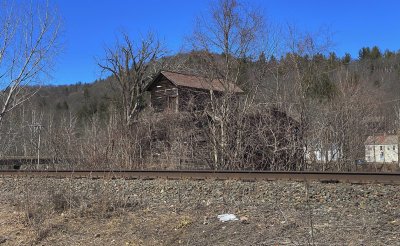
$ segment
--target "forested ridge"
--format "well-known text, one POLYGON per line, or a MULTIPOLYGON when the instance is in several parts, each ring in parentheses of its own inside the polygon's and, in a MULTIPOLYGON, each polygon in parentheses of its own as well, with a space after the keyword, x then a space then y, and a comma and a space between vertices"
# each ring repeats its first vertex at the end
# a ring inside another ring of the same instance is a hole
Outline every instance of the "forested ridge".
MULTIPOLYGON (((335 76, 340 71, 344 71, 351 80, 365 91, 364 97, 374 98, 379 110, 375 113, 374 117, 383 117, 387 122, 386 131, 394 130, 394 126, 390 124, 396 112, 394 111, 400 97, 400 52, 390 51, 381 51, 377 46, 371 48, 365 47, 359 50, 359 57, 352 58, 349 54, 339 58, 334 52, 326 54, 317 54, 312 57, 305 56, 300 58, 304 64, 312 61, 316 64, 316 68, 308 68, 310 73, 306 81, 312 83, 308 89, 307 95, 322 102, 337 95, 339 86, 335 76)), ((38 92, 32 99, 30 104, 23 107, 31 107, 39 112, 43 111, 49 114, 60 115, 70 113, 75 115, 82 123, 96 115, 105 120, 109 115, 110 109, 116 106, 116 94, 113 88, 113 78, 111 76, 104 79, 99 79, 89 83, 78 82, 74 84, 57 86, 47 85, 42 86, 38 92)), ((240 78, 240 83, 244 84, 243 90, 248 91, 252 89, 246 87, 257 85, 256 95, 261 101, 272 102, 272 95, 277 89, 275 74, 285 75, 285 64, 290 58, 285 56, 278 59, 273 56, 267 58, 263 52, 256 58, 242 61, 243 73, 240 78)), ((192 53, 185 53, 162 59, 170 61, 165 69, 174 71, 197 74, 191 68, 199 62, 196 55, 192 53)), ((283 78, 279 81, 280 87, 288 88, 294 84, 289 78, 283 78)), ((148 82, 152 76, 156 76, 156 72, 149 75, 148 82)))

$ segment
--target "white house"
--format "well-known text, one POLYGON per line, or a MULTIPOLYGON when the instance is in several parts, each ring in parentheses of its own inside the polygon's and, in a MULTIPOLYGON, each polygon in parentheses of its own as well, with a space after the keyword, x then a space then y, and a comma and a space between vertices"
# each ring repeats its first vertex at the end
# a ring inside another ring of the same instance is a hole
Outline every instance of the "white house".
POLYGON ((375 163, 397 163, 399 155, 398 142, 399 140, 397 135, 388 135, 384 134, 380 135, 369 136, 365 142, 365 161, 375 163))

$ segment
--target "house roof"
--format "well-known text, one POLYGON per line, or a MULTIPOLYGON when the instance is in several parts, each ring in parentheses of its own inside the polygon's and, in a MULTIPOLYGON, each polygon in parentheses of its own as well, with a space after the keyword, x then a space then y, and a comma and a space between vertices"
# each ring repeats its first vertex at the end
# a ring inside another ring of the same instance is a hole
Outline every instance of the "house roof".
POLYGON ((170 81, 177 86, 181 86, 186 87, 206 90, 210 90, 223 92, 228 91, 235 93, 243 93, 243 90, 242 90, 232 82, 228 82, 224 84, 221 80, 217 79, 210 79, 194 75, 183 74, 181 73, 166 71, 161 71, 160 74, 147 86, 149 87, 162 75, 170 81))
POLYGON ((386 134, 382 135, 368 136, 368 137, 365 142, 365 145, 393 145, 398 144, 398 136, 396 135, 384 135, 386 134))

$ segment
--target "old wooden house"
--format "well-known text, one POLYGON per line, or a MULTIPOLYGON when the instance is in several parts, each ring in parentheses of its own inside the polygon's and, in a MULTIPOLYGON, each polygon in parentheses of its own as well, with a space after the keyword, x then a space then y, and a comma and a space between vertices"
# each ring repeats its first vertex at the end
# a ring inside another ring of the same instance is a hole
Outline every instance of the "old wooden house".
POLYGON ((234 104, 244 91, 233 83, 225 83, 221 80, 167 71, 162 71, 145 87, 150 95, 150 105, 157 112, 167 112, 167 114, 156 114, 156 124, 151 132, 151 145, 153 149, 150 153, 161 159, 165 163, 169 162, 178 163, 178 167, 193 168, 201 168, 201 165, 210 168, 215 168, 222 163, 232 163, 222 168, 243 168, 285 170, 299 170, 303 168, 303 148, 301 144, 302 140, 298 122, 285 113, 275 109, 271 109, 260 106, 248 112, 235 114, 236 107, 232 107, 229 121, 224 122, 224 127, 229 130, 223 132, 218 116, 208 106, 213 96, 217 100, 227 94, 234 104), (219 142, 223 137, 225 142, 223 146, 219 142), (176 115, 168 112, 181 112, 176 115), (183 112, 200 112, 195 114, 183 112), (238 144, 238 138, 242 143, 238 144), (219 155, 216 161, 215 155, 219 155))
POLYGON ((210 96, 220 96, 225 93, 239 94, 243 92, 238 86, 230 82, 223 82, 223 80, 215 79, 180 73, 167 71, 162 71, 147 85, 146 90, 150 92, 150 101, 151 105, 155 110, 156 112, 167 111, 177 112, 182 111, 199 110, 203 109, 210 100, 210 96))

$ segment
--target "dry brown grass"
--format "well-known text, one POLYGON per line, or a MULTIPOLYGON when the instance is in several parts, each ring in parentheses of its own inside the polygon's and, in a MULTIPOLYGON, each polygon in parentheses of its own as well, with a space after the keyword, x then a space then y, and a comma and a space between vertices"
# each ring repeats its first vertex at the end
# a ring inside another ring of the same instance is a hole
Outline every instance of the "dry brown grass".
POLYGON ((7 179, 0 181, 1 189, 0 194, 0 236, 8 236, 4 245, 249 245, 296 244, 300 245, 329 243, 343 245, 353 244, 380 245, 395 245, 399 238, 396 233, 400 227, 400 219, 397 212, 400 199, 398 186, 334 184, 325 184, 311 183, 308 188, 308 203, 305 197, 306 188, 303 183, 291 182, 266 182, 246 183, 229 181, 225 182, 198 181, 134 180, 129 181, 111 180, 7 179), (218 221, 217 215, 223 213, 233 213, 239 217, 246 217, 245 222, 239 221, 224 223, 218 221), (312 215, 313 241, 310 236, 310 215, 312 215))

